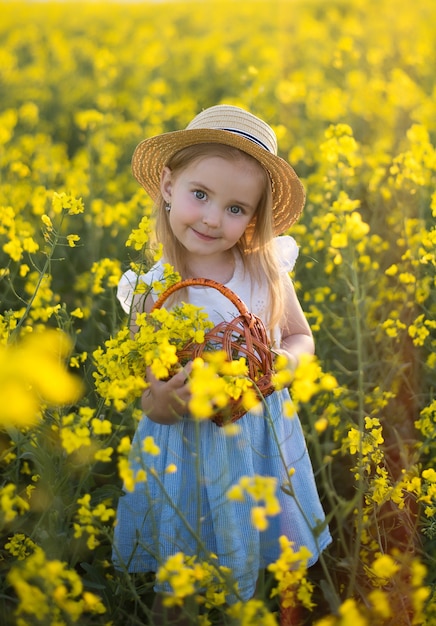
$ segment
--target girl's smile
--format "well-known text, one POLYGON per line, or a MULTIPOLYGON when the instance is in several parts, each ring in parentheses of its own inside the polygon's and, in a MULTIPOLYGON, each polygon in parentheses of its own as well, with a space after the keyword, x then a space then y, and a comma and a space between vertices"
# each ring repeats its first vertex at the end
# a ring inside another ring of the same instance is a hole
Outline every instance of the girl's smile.
POLYGON ((228 256, 228 252, 240 239, 254 216, 263 192, 263 176, 259 176, 260 165, 250 162, 243 157, 233 160, 227 160, 218 156, 210 156, 194 162, 174 176, 169 168, 164 168, 161 181, 161 189, 164 200, 172 205, 169 215, 170 225, 175 236, 191 255, 212 258, 218 263, 228 256))
POLYGON ((206 241, 214 241, 216 238, 209 235, 204 234, 199 232, 194 229, 192 229, 195 234, 201 239, 205 240, 206 241))

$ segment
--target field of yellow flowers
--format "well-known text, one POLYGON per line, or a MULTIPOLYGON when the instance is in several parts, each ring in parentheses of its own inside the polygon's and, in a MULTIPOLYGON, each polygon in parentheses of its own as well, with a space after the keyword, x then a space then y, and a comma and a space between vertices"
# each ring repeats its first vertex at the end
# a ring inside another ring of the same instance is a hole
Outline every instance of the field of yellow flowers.
MULTIPOLYGON (((152 577, 116 574, 111 563, 111 542, 116 504, 123 481, 134 483, 127 460, 132 433, 140 416, 137 407, 144 372, 127 357, 134 351, 114 291, 123 270, 157 253, 148 248, 151 202, 132 179, 129 162, 135 145, 146 136, 184 127, 201 108, 222 102, 244 106, 274 124, 282 153, 305 181, 308 199, 302 220, 291 230, 301 249, 294 280, 315 335, 318 360, 301 364, 291 385, 300 412, 334 542, 315 568, 287 571, 298 558, 286 544, 255 600, 227 608, 223 603, 224 584, 210 562, 200 563, 178 554, 158 572, 172 583, 175 602, 191 596, 203 601, 194 622, 206 626, 223 615, 242 626, 278 624, 276 595, 296 606, 294 624, 323 626, 431 625, 436 623, 436 229, 436 5, 433 0, 300 0, 109 3, 28 3, 2 0, 0 6, 0 613, 4 626, 114 625, 154 624, 150 611, 152 577)), ((164 357, 164 340, 153 347, 157 359, 164 357)))

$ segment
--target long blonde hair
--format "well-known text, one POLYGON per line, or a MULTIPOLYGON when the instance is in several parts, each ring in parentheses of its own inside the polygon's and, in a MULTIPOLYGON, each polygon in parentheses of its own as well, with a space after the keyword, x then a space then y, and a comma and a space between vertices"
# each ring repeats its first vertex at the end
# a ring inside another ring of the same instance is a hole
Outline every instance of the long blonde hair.
MULTIPOLYGON (((264 174, 264 189, 252 221, 243 235, 236 245, 245 269, 259 285, 266 282, 269 293, 270 306, 268 323, 270 332, 280 322, 284 313, 285 291, 285 283, 280 278, 279 264, 274 243, 271 183, 267 171, 251 156, 235 148, 220 144, 207 143, 193 145, 178 151, 166 164, 173 174, 178 174, 194 162, 206 157, 215 156, 236 161, 243 160, 256 163, 258 167, 264 174)), ((189 278, 185 261, 184 247, 174 235, 170 226, 168 213, 165 209, 166 201, 161 197, 156 204, 156 240, 162 244, 165 261, 169 263, 181 274, 182 278, 189 278)))

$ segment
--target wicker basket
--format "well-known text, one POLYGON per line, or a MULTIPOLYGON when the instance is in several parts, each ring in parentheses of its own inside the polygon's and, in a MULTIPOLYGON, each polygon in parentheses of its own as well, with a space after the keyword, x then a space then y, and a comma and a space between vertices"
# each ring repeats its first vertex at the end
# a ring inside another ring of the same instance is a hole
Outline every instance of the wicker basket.
MULTIPOLYGON (((260 400, 273 392, 274 388, 271 381, 273 369, 273 356, 268 344, 267 332, 261 318, 249 312, 244 302, 233 292, 222 284, 210 279, 200 278, 195 278, 182 281, 171 286, 160 296, 151 310, 159 309, 172 294, 181 289, 192 286, 198 286, 214 288, 228 298, 238 310, 240 315, 228 322, 223 321, 205 334, 205 338, 203 343, 190 342, 177 352, 179 360, 184 362, 202 356, 204 351, 217 350, 224 350, 229 360, 234 360, 244 356, 246 360, 250 379, 255 383, 253 387, 260 400)), ((246 412, 239 400, 235 400, 227 410, 213 415, 212 420, 219 426, 235 421, 242 417, 246 412)))

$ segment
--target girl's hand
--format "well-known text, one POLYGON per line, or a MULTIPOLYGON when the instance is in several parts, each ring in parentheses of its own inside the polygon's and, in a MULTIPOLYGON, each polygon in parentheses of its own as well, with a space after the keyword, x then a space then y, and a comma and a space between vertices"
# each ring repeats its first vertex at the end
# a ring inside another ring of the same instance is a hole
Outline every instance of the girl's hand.
POLYGON ((165 425, 171 425, 177 423, 188 410, 188 405, 191 395, 188 385, 188 377, 191 370, 191 364, 189 363, 171 378, 165 381, 159 380, 154 376, 149 367, 147 371, 147 379, 149 386, 144 392, 142 396, 142 409, 149 419, 157 423, 165 425))
POLYGON ((286 366, 291 372, 295 371, 298 365, 298 360, 296 356, 287 350, 286 350, 282 348, 278 348, 278 349, 273 350, 273 353, 278 356, 284 357, 285 358, 287 362, 286 366))

